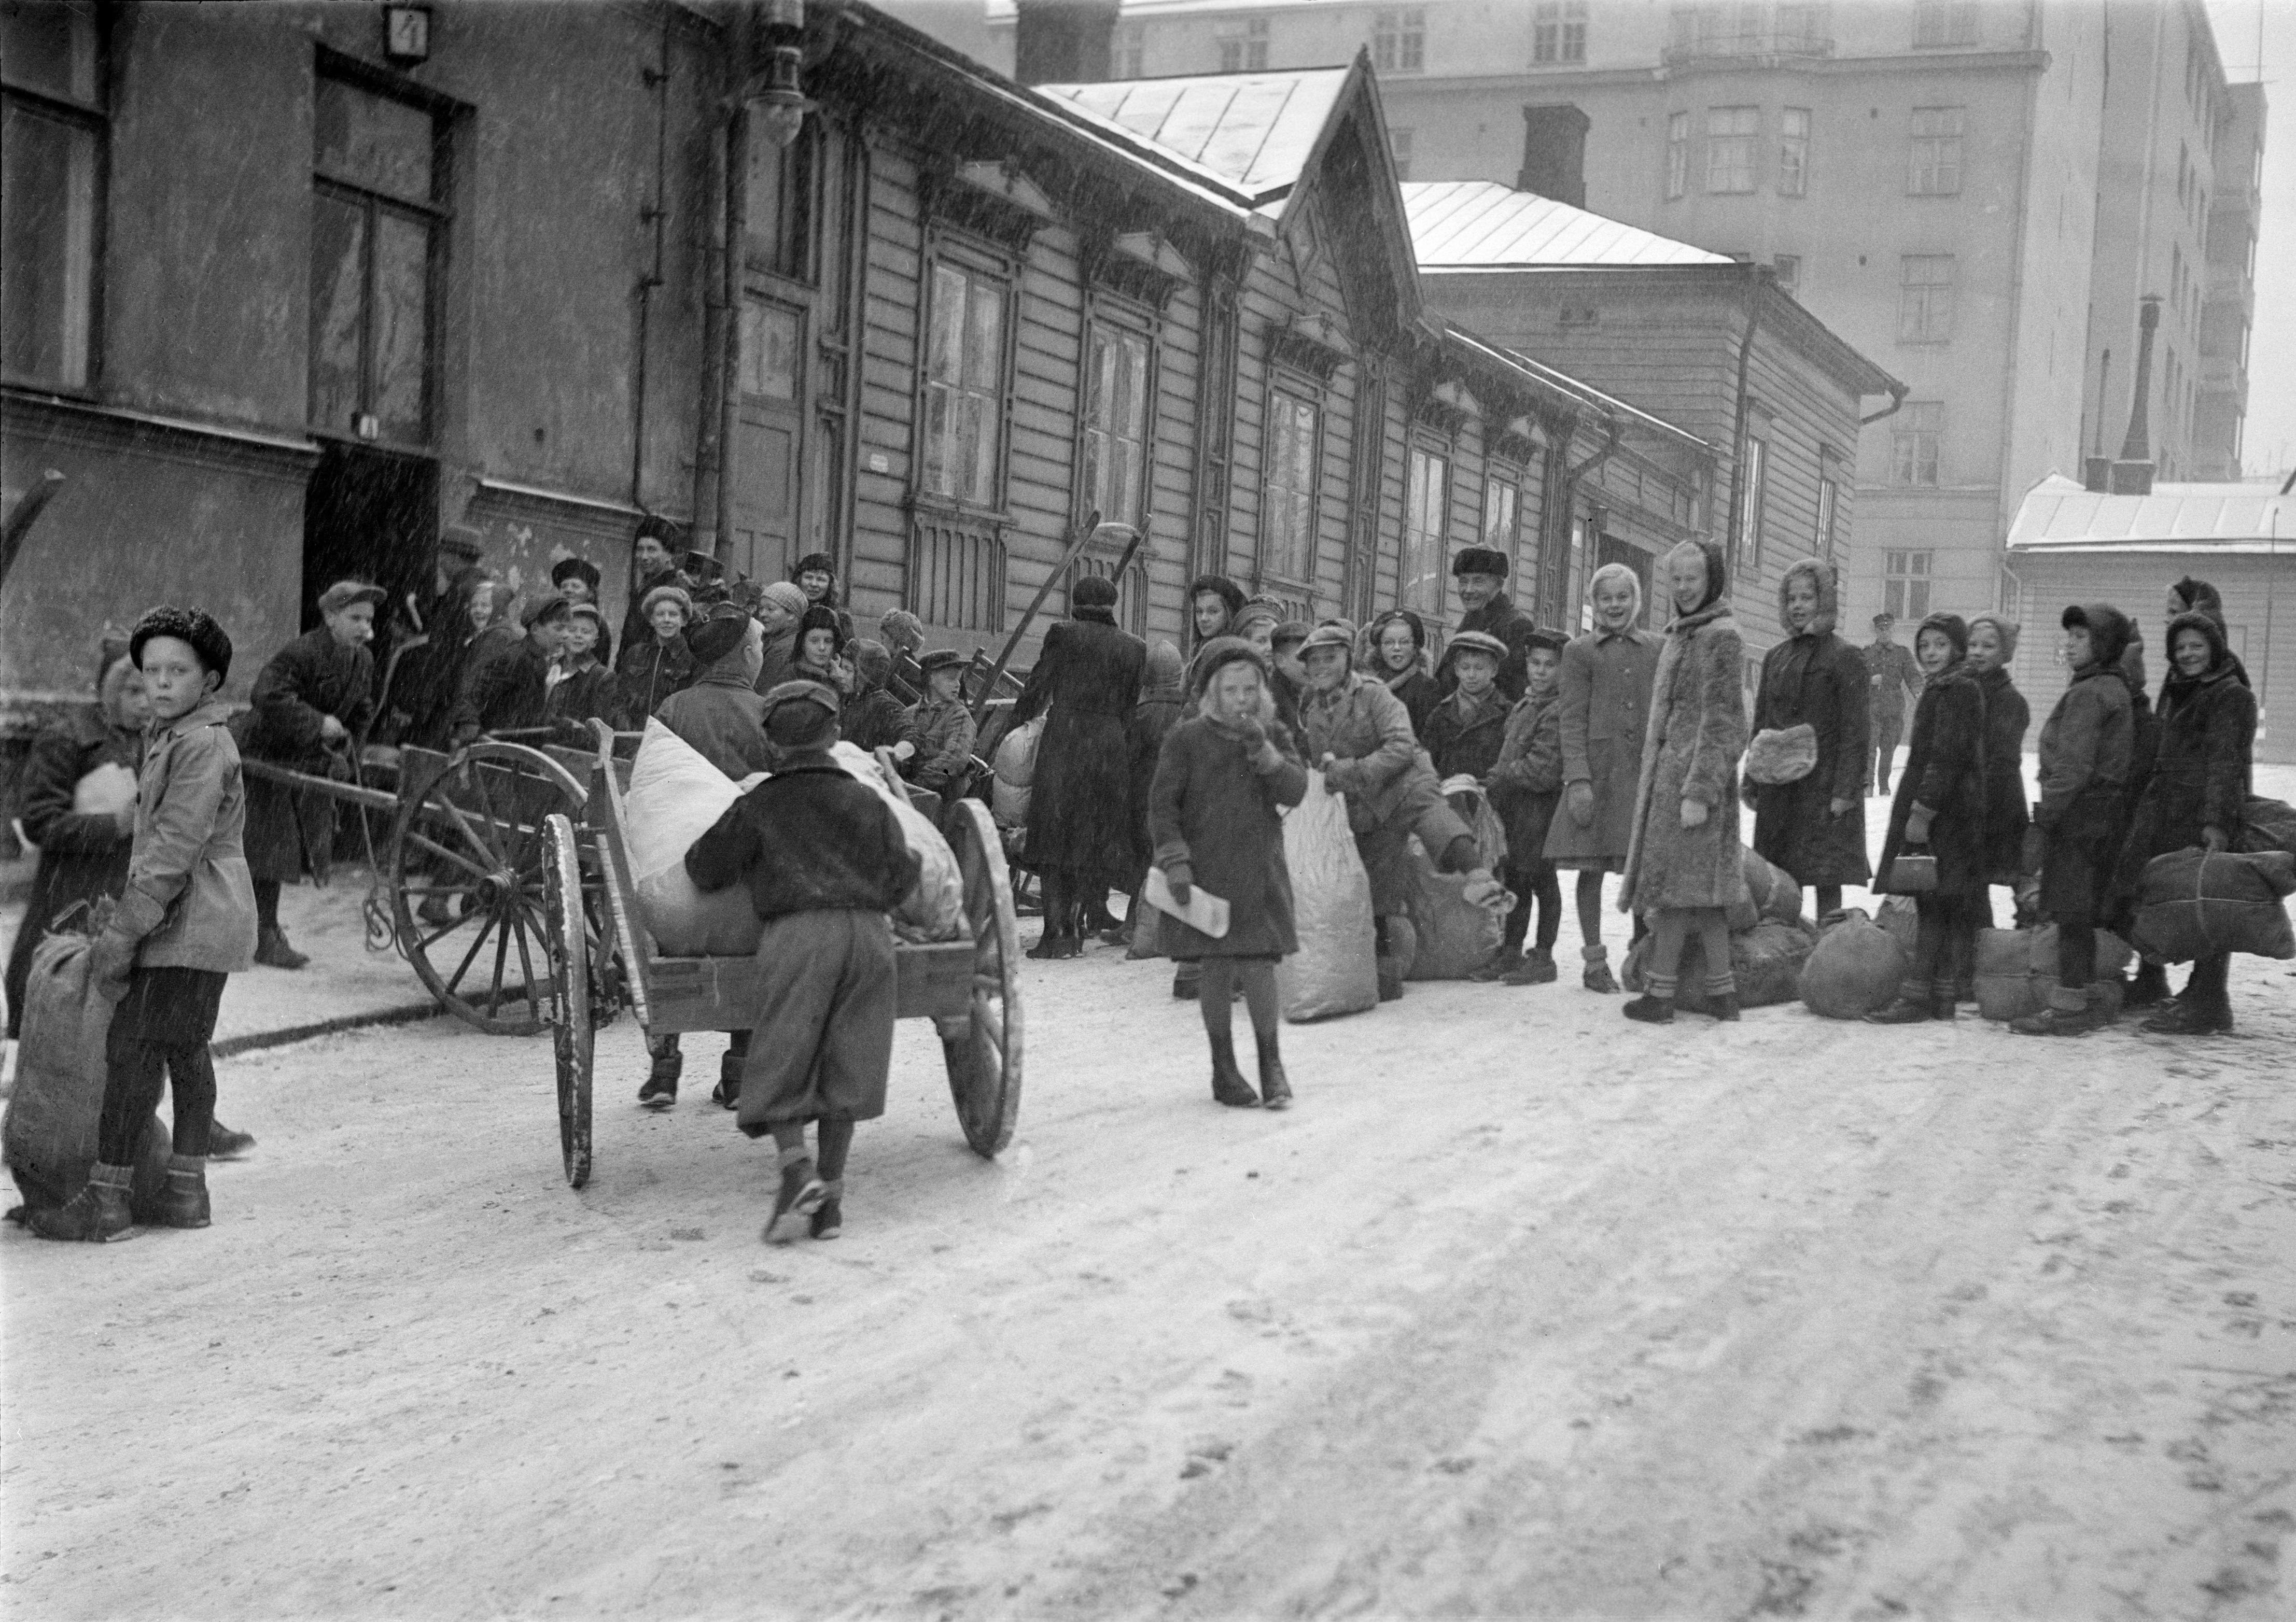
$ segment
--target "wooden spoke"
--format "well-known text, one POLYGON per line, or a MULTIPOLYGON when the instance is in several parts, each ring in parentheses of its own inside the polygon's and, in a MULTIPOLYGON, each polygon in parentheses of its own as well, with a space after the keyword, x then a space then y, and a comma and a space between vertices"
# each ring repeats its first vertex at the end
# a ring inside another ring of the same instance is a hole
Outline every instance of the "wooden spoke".
POLYGON ((476 880, 484 880, 490 876, 487 871, 461 854, 417 831, 410 830, 406 837, 416 847, 462 869, 476 880))

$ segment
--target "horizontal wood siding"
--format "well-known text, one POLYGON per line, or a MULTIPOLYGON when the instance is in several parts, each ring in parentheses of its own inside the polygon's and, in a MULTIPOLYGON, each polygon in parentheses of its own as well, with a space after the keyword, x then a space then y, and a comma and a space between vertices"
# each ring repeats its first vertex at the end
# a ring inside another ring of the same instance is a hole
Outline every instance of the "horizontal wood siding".
POLYGON ((899 147, 877 143, 870 154, 859 446, 855 489, 853 588, 857 604, 898 604, 904 596, 908 522, 905 502, 910 479, 922 273, 922 237, 914 160, 899 147))
POLYGON ((1164 310, 1156 344, 1152 460, 1149 489, 1149 536, 1144 547, 1150 588, 1148 620, 1151 639, 1168 638, 1184 650, 1188 643, 1186 593, 1194 496, 1198 394, 1201 359, 1202 298, 1197 286, 1183 285, 1173 293, 1164 310))

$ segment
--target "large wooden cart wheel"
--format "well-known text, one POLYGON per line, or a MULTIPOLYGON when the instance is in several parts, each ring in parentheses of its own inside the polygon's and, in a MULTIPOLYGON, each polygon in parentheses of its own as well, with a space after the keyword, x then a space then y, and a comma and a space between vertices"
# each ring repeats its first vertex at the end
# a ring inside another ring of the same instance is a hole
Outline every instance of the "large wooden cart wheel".
POLYGON ((578 840, 572 823, 565 815, 553 812, 545 819, 547 853, 544 886, 559 1121, 565 1176, 571 1188, 583 1188, 591 1170, 593 1065, 594 1028, 591 979, 592 943, 588 938, 578 840))
POLYGON ((545 820, 553 812, 578 819, 586 800, 586 786, 557 760, 526 745, 482 739, 456 752, 427 781, 403 781, 391 857, 394 921, 400 946, 422 981, 447 1011, 489 1035, 532 1035, 544 1028, 551 996, 544 881, 552 856, 545 820))
POLYGON ((964 913, 976 946, 970 1003, 967 1013, 938 1020, 954 1101, 967 1143, 982 1157, 993 1157, 1008 1146, 1013 1134, 1021 1087, 1023 1020, 1017 976, 1020 951, 1010 875, 996 829, 987 807, 973 799, 955 800, 946 823, 963 877, 964 913))

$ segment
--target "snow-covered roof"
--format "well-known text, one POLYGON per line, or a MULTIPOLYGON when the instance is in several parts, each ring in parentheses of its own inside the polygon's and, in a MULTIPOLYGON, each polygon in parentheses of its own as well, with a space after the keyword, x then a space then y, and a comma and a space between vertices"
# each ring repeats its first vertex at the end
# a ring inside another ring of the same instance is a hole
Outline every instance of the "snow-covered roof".
POLYGON ((1423 270, 1554 266, 1588 266, 1728 264, 1728 258, 1538 194, 1485 181, 1407 183, 1401 187, 1417 258, 1423 270))
POLYGON ((2006 546, 2012 553, 2046 553, 2085 551, 2261 553, 2284 549, 2296 561, 2296 497, 2280 496, 2274 485, 2239 483, 2156 483, 2150 496, 2098 494, 2063 475, 2051 474, 2028 492, 2011 527, 2006 546))
POLYGON ((1218 176, 1250 196, 1256 206, 1280 197, 1300 179, 1349 79, 1349 69, 1335 68, 1297 71, 1040 86, 1038 91, 1154 145, 1187 164, 1218 176))

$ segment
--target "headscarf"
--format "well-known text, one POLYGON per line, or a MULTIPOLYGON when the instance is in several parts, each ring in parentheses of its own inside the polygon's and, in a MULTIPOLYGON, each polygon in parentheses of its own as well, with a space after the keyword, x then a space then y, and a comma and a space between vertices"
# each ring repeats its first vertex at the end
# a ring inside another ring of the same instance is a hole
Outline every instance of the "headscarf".
POLYGON ((1914 640, 1917 659, 1921 634, 1936 629, 1947 637, 1952 649, 1952 658, 1936 672, 1925 674, 1925 688, 1938 685, 1963 671, 1966 661, 1969 632, 1967 624, 1958 615, 1939 611, 1926 616, 1917 627, 1914 640))
POLYGON ((2192 609, 2171 618, 2167 631, 2169 671, 2163 693, 2186 691, 2216 681, 2231 673, 2233 667, 2229 646, 2221 623, 2204 609, 2192 609), (2210 651, 2210 662, 2198 677, 2185 677, 2175 660, 2174 651, 2178 634, 2185 630, 2197 631, 2207 639, 2210 651))
POLYGON ((1832 634, 1836 625, 1838 599, 1835 572, 1832 566, 1819 558, 1805 558, 1790 564, 1780 578, 1778 606, 1780 628, 1791 635, 1823 637, 1832 634), (1812 579, 1816 592, 1816 605, 1809 623, 1800 633, 1792 632, 1787 617, 1787 595, 1792 582, 1800 577, 1812 579))
POLYGON ((1720 605, 1726 606, 1728 579, 1726 558, 1719 544, 1693 537, 1685 539, 1665 555, 1663 573, 1668 583, 1668 602, 1675 610, 1670 618, 1670 626, 1705 616, 1720 605), (1696 607, 1685 612, 1674 604, 1672 591, 1672 567, 1675 560, 1686 554, 1700 557, 1705 568, 1706 593, 1696 607))
POLYGON ((2220 593, 2212 584, 2186 576, 2179 579, 2171 588, 2185 613, 2197 612, 2208 616, 2221 628, 2226 624, 2220 593))

